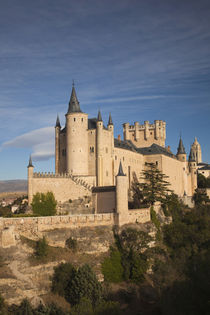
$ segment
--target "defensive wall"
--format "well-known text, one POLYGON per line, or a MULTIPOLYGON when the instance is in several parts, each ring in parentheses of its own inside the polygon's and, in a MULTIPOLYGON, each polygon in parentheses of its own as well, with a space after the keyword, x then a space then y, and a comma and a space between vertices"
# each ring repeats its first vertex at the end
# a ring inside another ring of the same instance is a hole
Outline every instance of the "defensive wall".
MULTIPOLYGON (((117 225, 121 225, 122 221, 122 215, 119 213, 103 213, 105 214, 73 215, 54 216, 40 217, 31 217, 9 218, 0 218, 0 246, 5 248, 12 246, 16 244, 16 239, 18 235, 23 235, 30 238, 36 238, 41 236, 43 232, 52 230, 57 229, 78 229, 84 227, 112 226, 117 225)), ((144 223, 150 221, 150 208, 144 209, 128 210, 126 217, 123 217, 123 224, 136 223, 144 223)))

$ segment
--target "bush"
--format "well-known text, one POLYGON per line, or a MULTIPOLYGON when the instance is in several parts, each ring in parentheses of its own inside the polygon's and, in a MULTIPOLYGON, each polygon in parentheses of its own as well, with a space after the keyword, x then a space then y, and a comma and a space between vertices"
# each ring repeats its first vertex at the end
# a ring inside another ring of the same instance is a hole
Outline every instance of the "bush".
POLYGON ((37 192, 33 197, 32 204, 33 215, 46 216, 51 216, 56 214, 56 207, 57 203, 55 199, 54 194, 51 192, 47 192, 46 194, 37 192))
POLYGON ((52 279, 52 292, 55 293, 59 294, 61 296, 65 297, 65 296, 69 282, 74 276, 75 272, 76 274, 76 270, 71 263, 61 263, 60 265, 54 268, 54 273, 52 279))
POLYGON ((42 258, 46 257, 48 253, 48 249, 49 250, 48 244, 45 237, 43 237, 43 238, 37 241, 36 244, 35 255, 36 257, 41 259, 42 258))
POLYGON ((65 243, 65 245, 75 253, 77 251, 78 247, 77 240, 71 237, 67 239, 65 243))
POLYGON ((103 262, 102 265, 102 272, 104 276, 104 280, 108 282, 116 282, 114 283, 121 282, 123 279, 123 268, 121 262, 121 256, 120 252, 116 249, 111 248, 110 253, 110 257, 106 257, 103 262))
POLYGON ((78 269, 69 280, 68 286, 66 290, 66 297, 67 301, 71 303, 73 305, 78 304, 83 297, 84 297, 91 300, 92 305, 94 305, 100 301, 102 294, 102 289, 101 285, 97 279, 95 274, 92 270, 89 265, 86 264, 78 268, 78 269))

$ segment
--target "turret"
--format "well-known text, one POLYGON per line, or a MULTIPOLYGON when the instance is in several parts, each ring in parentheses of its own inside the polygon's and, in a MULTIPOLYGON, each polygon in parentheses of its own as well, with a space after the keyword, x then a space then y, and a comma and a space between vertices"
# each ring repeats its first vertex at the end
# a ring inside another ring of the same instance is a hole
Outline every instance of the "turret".
POLYGON ((177 156, 178 160, 182 162, 186 162, 186 154, 185 149, 181 138, 180 136, 179 145, 177 149, 177 156))
POLYGON ((130 140, 129 127, 129 123, 124 123, 123 126, 123 132, 124 140, 130 140))
POLYGON ((55 172, 56 174, 59 173, 59 162, 60 158, 59 154, 60 150, 60 133, 61 127, 60 122, 58 114, 57 116, 55 128, 55 172))
POLYGON ((144 134, 145 140, 148 140, 149 136, 150 136, 149 131, 149 121, 144 121, 145 129, 145 136, 144 134))
POLYGON ((111 114, 110 112, 109 116, 108 125, 107 124, 108 130, 113 131, 114 128, 112 119, 111 114))
POLYGON ((189 165, 189 170, 191 174, 191 181, 192 195, 194 194, 195 190, 197 187, 197 167, 196 158, 193 150, 191 148, 189 157, 188 161, 189 165))
POLYGON ((124 174, 121 161, 120 160, 118 175, 117 173, 116 180, 116 210, 118 217, 118 222, 116 222, 120 225, 122 225, 128 222, 128 185, 127 176, 124 174))
POLYGON ((33 196, 33 186, 32 182, 33 178, 33 173, 34 167, 32 163, 32 159, 30 155, 29 162, 29 163, 27 167, 28 169, 28 205, 30 206, 32 202, 33 196))
POLYGON ((103 186, 103 122, 100 110, 99 109, 96 125, 96 149, 97 173, 97 186, 103 186))
POLYGON ((73 83, 71 95, 69 103, 68 111, 66 115, 66 165, 67 173, 70 173, 74 175, 88 175, 88 135, 87 131, 88 127, 88 115, 80 110, 80 105, 78 101, 74 85, 73 83))
POLYGON ((135 127, 134 138, 137 142, 139 138, 139 122, 135 122, 134 125, 135 127))

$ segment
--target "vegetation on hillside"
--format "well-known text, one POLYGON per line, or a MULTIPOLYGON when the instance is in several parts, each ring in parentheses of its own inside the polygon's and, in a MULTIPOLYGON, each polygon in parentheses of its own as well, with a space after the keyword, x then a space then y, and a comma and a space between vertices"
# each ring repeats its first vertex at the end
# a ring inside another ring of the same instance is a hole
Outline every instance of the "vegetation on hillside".
POLYGON ((51 216, 56 214, 56 207, 57 203, 55 199, 53 192, 41 193, 37 192, 33 197, 32 204, 31 204, 33 212, 34 215, 45 216, 51 216))

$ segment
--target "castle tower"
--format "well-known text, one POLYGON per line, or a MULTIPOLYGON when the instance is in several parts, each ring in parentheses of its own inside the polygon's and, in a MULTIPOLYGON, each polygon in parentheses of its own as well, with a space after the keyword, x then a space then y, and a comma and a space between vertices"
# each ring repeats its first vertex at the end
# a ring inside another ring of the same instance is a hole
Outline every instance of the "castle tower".
POLYGON ((96 165, 96 170, 97 186, 103 186, 103 122, 100 110, 99 109, 96 125, 96 165))
POLYGON ((195 157, 195 159, 197 163, 201 163, 202 162, 202 158, 201 147, 197 140, 196 136, 193 145, 192 143, 191 149, 195 157))
POLYGON ((177 155, 176 155, 179 161, 184 162, 186 162, 186 154, 185 149, 181 138, 180 136, 179 145, 177 149, 177 155))
POLYGON ((33 196, 33 186, 32 182, 33 178, 33 173, 34 167, 32 163, 32 159, 30 155, 29 162, 29 163, 27 167, 28 169, 28 205, 30 206, 32 202, 33 196))
POLYGON ((192 195, 194 194, 195 190, 197 187, 197 167, 196 158, 193 150, 191 149, 188 161, 189 163, 189 169, 191 176, 191 183, 192 195))
POLYGON ((107 127, 108 129, 111 133, 111 139, 110 137, 111 143, 110 145, 111 149, 111 173, 112 181, 111 183, 113 186, 115 181, 114 176, 114 127, 111 115, 111 112, 109 115, 109 119, 107 127))
POLYGON ((73 83, 71 96, 68 109, 66 116, 66 169, 67 173, 70 173, 74 175, 88 175, 88 135, 87 131, 88 127, 88 115, 80 110, 80 105, 78 101, 74 85, 73 83))
POLYGON ((128 193, 127 180, 127 176, 124 174, 121 161, 120 162, 119 169, 118 173, 116 177, 116 209, 118 217, 118 222, 116 222, 120 225, 122 225, 128 222, 128 193))
POLYGON ((59 163, 60 155, 59 157, 60 153, 59 155, 60 149, 60 133, 61 127, 60 122, 58 114, 57 116, 55 128, 55 172, 56 174, 59 173, 59 163))

